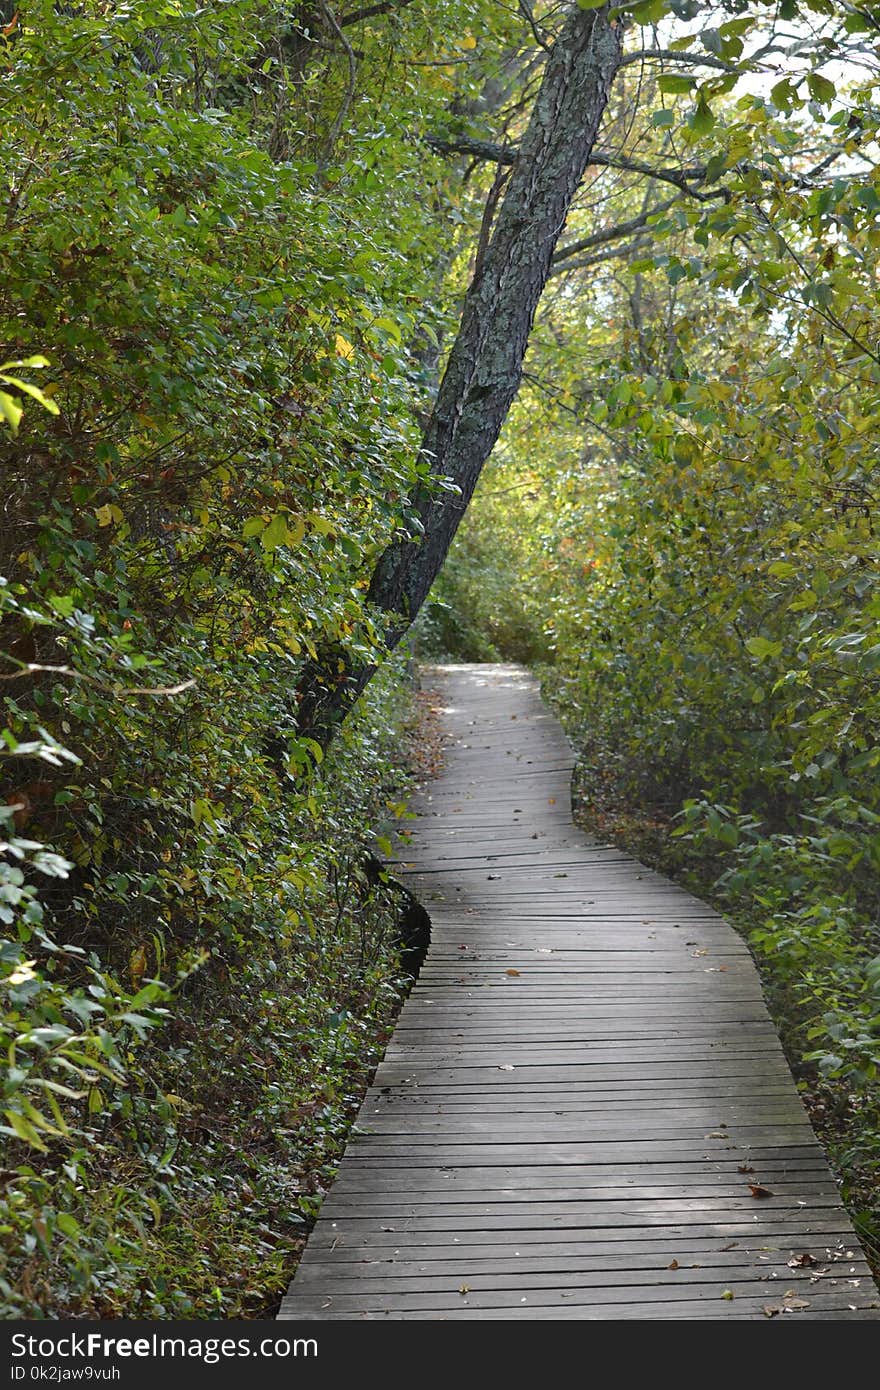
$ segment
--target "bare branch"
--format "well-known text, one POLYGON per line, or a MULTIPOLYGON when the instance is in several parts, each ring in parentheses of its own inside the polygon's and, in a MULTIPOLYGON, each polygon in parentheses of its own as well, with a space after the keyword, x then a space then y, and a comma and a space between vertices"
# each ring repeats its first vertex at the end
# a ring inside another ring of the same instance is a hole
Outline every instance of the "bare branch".
POLYGON ((552 277, 571 272, 583 270, 607 261, 626 256, 643 247, 647 239, 643 237, 637 237, 631 242, 625 245, 614 247, 580 259, 575 259, 551 266, 549 274, 552 277))
MULTIPOLYGON (((637 173, 649 178, 669 183, 701 202, 727 196, 724 189, 706 193, 692 186, 692 181, 705 180, 706 166, 678 169, 671 167, 659 169, 628 157, 594 150, 590 157, 590 164, 637 173)), ((518 153, 515 146, 499 144, 466 136, 460 136, 450 139, 427 135, 424 141, 435 151, 442 154, 461 153, 500 164, 513 164, 518 153)))
POLYGON ((10 681, 19 679, 31 674, 46 673, 64 676, 87 682, 115 696, 128 696, 132 695, 157 697, 178 695, 196 686, 196 679, 189 679, 174 686, 156 687, 129 687, 104 681, 65 665, 59 666, 36 663, 23 663, 18 671, 0 676, 1 681, 10 681))
POLYGON ((738 74, 741 69, 720 59, 707 54, 692 54, 665 49, 645 49, 626 54, 621 61, 621 67, 646 60, 655 59, 666 60, 693 66, 703 66, 723 71, 729 74, 738 74))
POLYGON ((351 45, 344 34, 334 13, 325 0, 319 0, 320 11, 327 24, 332 30, 345 50, 348 66, 348 80, 346 92, 326 141, 322 157, 319 161, 319 165, 325 164, 330 160, 355 95, 357 66, 355 55, 351 45))
POLYGON ((414 0, 383 0, 383 2, 366 6, 341 16, 338 21, 339 27, 344 28, 367 19, 393 11, 401 10, 412 4, 414 0))
POLYGON ((555 254, 551 264, 557 268, 563 261, 611 241, 625 237, 647 226, 649 218, 660 215, 674 205, 678 200, 673 197, 664 202, 658 204, 641 214, 627 221, 594 233, 587 237, 562 248, 555 254))
POLYGON ((517 152, 516 146, 499 144, 466 136, 460 136, 453 139, 445 139, 438 136, 428 135, 424 137, 426 144, 438 154, 466 154, 476 158, 503 165, 513 165, 517 152))
POLYGON ((518 0, 518 7, 520 11, 527 20, 536 43, 543 49, 548 52, 550 51, 550 46, 542 36, 536 22, 532 8, 527 0, 518 0))

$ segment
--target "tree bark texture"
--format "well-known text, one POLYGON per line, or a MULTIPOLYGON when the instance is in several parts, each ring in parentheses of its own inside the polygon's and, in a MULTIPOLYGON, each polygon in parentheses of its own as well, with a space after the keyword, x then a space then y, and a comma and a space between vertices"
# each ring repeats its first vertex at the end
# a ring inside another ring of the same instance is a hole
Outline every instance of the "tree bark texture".
MULTIPOLYGON (((465 299, 461 323, 421 444, 433 474, 453 485, 456 491, 423 491, 414 498, 415 527, 388 546, 379 560, 369 585, 368 602, 386 615, 386 642, 391 651, 412 623, 440 569, 518 389, 533 319, 572 199, 584 175, 621 55, 621 29, 609 18, 607 6, 597 10, 571 9, 549 54, 528 129, 518 147, 492 236, 465 299)), ((299 685, 298 729, 325 746, 377 668, 351 667, 341 649, 328 650, 305 670, 299 685)))

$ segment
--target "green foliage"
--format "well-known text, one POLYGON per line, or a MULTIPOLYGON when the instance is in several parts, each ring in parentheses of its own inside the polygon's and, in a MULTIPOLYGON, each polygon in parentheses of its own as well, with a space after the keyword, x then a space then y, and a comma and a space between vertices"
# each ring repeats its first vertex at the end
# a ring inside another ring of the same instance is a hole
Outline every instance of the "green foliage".
MULTIPOLYGON (((426 130, 516 139, 553 8, 416 2, 309 35, 289 7, 262 0, 57 4, 35 0, 0 39, 6 122, 0 256, 0 445, 5 523, 0 541, 0 777, 0 1023, 9 1060, 3 1095, 2 1305, 6 1315, 246 1316, 268 1312, 321 1195, 402 990, 392 888, 363 866, 370 846, 387 851, 397 716, 390 683, 375 692, 328 757, 298 731, 291 696, 304 661, 329 646, 366 665, 382 653, 381 633, 364 603, 368 574, 431 472, 416 443, 455 307, 468 280, 492 170, 445 164, 418 142, 426 130)), ((541 309, 520 399, 420 629, 425 650, 543 663, 598 783, 667 826, 686 803, 671 853, 718 884, 773 971, 805 1053, 866 1118, 858 1143, 876 1144, 878 828, 880 594, 876 562, 877 274, 876 104, 870 84, 848 87, 831 62, 873 42, 870 17, 823 2, 778 6, 781 24, 815 24, 786 71, 741 84, 775 16, 737 3, 716 27, 682 34, 700 6, 646 1, 620 7, 644 47, 658 21, 673 25, 662 72, 628 64, 602 142, 636 158, 573 208, 565 236, 571 251, 541 309)))
MULTIPOLYGON (((353 91, 344 53, 315 49, 291 23, 288 8, 263 2, 55 5, 37 0, 1 47, 5 115, 17 138, 5 146, 0 290, 3 528, 0 550, 2 803, 0 1026, 9 1055, 2 1123, 8 1143, 0 1230, 6 1315, 229 1316, 265 1312, 284 1280, 305 1219, 313 1214, 401 988, 392 890, 365 878, 363 857, 389 818, 391 695, 370 707, 324 763, 318 745, 298 736, 291 694, 303 661, 328 639, 371 659, 381 638, 364 607, 364 576, 426 475, 414 415, 425 380, 423 350, 447 319, 436 270, 450 231, 471 215, 405 132, 482 84, 492 63, 413 67, 431 36, 422 8, 356 27, 362 50, 353 91)), ((450 0, 442 16, 470 54, 478 14, 450 0)))
MULTIPOLYGON (((802 70, 795 52, 790 77, 758 92, 700 81, 691 68, 658 76, 655 102, 643 101, 631 147, 641 163, 668 168, 684 140, 700 196, 678 196, 624 174, 572 213, 569 245, 657 209, 629 239, 609 237, 552 286, 538 322, 522 395, 475 503, 482 515, 466 519, 443 586, 458 604, 446 627, 487 629, 473 554, 488 556, 488 573, 519 577, 505 607, 529 616, 518 647, 548 652, 543 674, 582 750, 581 787, 601 830, 641 836, 639 848, 722 902, 747 932, 777 1001, 787 1040, 837 1120, 828 1128, 861 1210, 872 1202, 866 1171, 880 1153, 878 976, 880 884, 880 686, 880 575, 877 564, 878 328, 876 174, 863 151, 878 129, 872 88, 802 70)), ((828 33, 816 49, 826 62, 838 50, 828 33)))

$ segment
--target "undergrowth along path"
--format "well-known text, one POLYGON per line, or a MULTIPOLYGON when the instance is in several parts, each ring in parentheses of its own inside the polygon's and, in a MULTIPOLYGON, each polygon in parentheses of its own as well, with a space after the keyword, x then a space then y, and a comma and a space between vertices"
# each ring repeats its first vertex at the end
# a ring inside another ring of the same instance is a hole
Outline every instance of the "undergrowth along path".
POLYGON ((618 849, 596 842, 573 826, 570 807, 571 749, 529 674, 510 664, 432 667, 445 737, 442 772, 422 790, 395 869, 431 917, 431 944, 279 1316, 298 1319, 859 1319, 880 1317, 880 1299, 827 1163, 809 1124, 763 999, 757 973, 744 942, 716 911, 618 849))

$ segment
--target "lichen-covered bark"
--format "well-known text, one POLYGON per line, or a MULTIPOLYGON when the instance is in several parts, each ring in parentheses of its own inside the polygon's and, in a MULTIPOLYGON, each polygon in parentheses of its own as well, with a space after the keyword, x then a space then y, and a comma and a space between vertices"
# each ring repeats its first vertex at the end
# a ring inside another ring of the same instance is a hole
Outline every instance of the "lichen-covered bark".
MULTIPOLYGON (((421 444, 435 474, 454 484, 457 491, 425 492, 415 499, 415 514, 423 529, 393 542, 379 559, 369 587, 369 602, 385 613, 388 649, 396 645, 417 614, 439 570, 518 389, 530 331, 558 239, 574 195, 585 172, 621 54, 620 31, 604 7, 598 10, 571 9, 548 58, 529 126, 519 146, 491 240, 465 300, 461 325, 421 444)), ((376 669, 347 667, 336 649, 304 672, 299 691, 299 728, 325 745, 376 669)))

